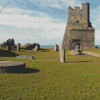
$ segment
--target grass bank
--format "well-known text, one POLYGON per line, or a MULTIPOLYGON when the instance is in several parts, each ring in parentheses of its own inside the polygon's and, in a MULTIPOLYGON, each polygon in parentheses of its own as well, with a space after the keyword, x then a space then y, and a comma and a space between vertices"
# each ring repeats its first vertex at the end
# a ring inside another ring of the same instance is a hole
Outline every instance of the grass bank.
POLYGON ((19 52, 15 50, 12 50, 12 54, 10 56, 6 50, 1 49, 0 56, 0 60, 5 60, 16 61, 25 62, 26 64, 26 68, 27 70, 20 73, 12 73, 14 72, 8 73, 0 73, 0 100, 95 100, 100 99, 100 58, 95 57, 88 55, 72 55, 68 54, 69 50, 66 50, 66 62, 64 63, 60 63, 59 57, 59 53, 57 50, 57 52, 52 49, 48 49, 40 48, 42 49, 38 51, 34 51, 23 49, 19 52), (16 59, 16 55, 25 55, 34 56, 34 59, 16 59))
POLYGON ((90 49, 86 49, 83 51, 88 51, 96 53, 100 53, 100 48, 88 48, 90 49))

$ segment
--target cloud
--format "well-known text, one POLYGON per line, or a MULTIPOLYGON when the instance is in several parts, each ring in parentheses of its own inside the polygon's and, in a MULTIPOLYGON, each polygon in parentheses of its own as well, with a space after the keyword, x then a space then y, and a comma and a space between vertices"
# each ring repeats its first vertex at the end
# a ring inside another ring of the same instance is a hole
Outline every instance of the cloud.
POLYGON ((100 45, 100 30, 95 30, 95 43, 96 45, 100 45))
POLYGON ((16 40, 34 39, 34 40, 38 39, 36 40, 44 40, 44 38, 47 39, 61 40, 63 37, 66 25, 66 21, 64 24, 61 19, 57 19, 51 18, 46 14, 44 13, 40 13, 40 15, 38 17, 32 16, 29 15, 33 13, 39 14, 39 13, 35 11, 31 11, 19 9, 15 9, 14 7, 14 9, 8 8, 9 9, 5 9, 0 15, 0 23, 1 25, 10 26, 14 26, 18 32, 19 33, 14 32, 13 34, 9 33, 9 30, 6 35, 6 33, 1 33, 4 34, 0 36, 1 41, 2 39, 13 38, 16 40), (19 32, 21 29, 25 29, 23 31, 19 32), (25 34, 20 34, 23 33, 25 34), (16 13, 13 13, 14 12, 16 13), (27 31, 24 31, 25 30, 27 31))
MULTIPOLYGON (((73 0, 70 3, 69 0, 52 0, 54 1, 48 0, 28 0, 30 1, 22 0, 20 1, 17 0, 18 2, 18 5, 22 3, 21 2, 23 3, 22 7, 23 8, 24 5, 27 9, 28 10, 23 10, 25 9, 7 7, 3 10, 1 11, 0 16, 0 24, 6 26, 13 26, 15 27, 15 31, 14 32, 8 31, 7 34, 2 32, 0 33, 4 34, 0 36, 0 38, 1 40, 9 37, 10 38, 15 38, 13 39, 22 41, 21 40, 25 41, 26 39, 29 40, 35 40, 39 41, 40 40, 57 41, 62 41, 64 34, 66 26, 66 20, 59 17, 59 19, 57 19, 57 16, 61 15, 64 16, 62 15, 66 13, 62 13, 63 9, 64 9, 69 6, 76 6, 81 5, 81 3, 77 1, 73 0), (37 5, 37 6, 39 10, 36 10, 30 7, 33 7, 31 6, 32 4, 37 5), (51 17, 49 16, 54 16, 56 17, 51 17), (50 11, 52 12, 54 13, 50 13, 50 11), (30 8, 32 9, 29 10, 29 8, 30 8), (55 8, 57 9, 54 9, 55 8), (58 15, 57 14, 58 12, 58 15)), ((1 9, 2 9, 1 5, 0 8, 1 9)))
POLYGON ((69 6, 73 6, 71 7, 77 6, 81 6, 81 2, 80 2, 76 0, 70 0, 72 1, 66 0, 28 0, 33 3, 34 3, 39 6, 40 6, 44 7, 42 6, 46 7, 44 6, 49 7, 53 7, 62 9, 66 7, 67 8, 69 6))
POLYGON ((90 20, 92 24, 92 25, 95 29, 95 34, 94 32, 95 36, 95 43, 96 45, 100 45, 100 26, 99 28, 100 24, 100 6, 97 7, 93 9, 90 9, 90 20))
POLYGON ((16 26, 16 27, 21 28, 29 28, 27 27, 34 28, 39 28, 40 23, 51 23, 49 22, 54 21, 49 17, 48 16, 48 15, 44 13, 39 13, 35 11, 31 11, 18 9, 13 8, 15 9, 7 8, 9 9, 5 9, 5 11, 0 14, 0 21, 1 19, 0 24, 3 25, 16 26), (38 17, 30 16, 29 15, 34 13, 40 15, 38 17))

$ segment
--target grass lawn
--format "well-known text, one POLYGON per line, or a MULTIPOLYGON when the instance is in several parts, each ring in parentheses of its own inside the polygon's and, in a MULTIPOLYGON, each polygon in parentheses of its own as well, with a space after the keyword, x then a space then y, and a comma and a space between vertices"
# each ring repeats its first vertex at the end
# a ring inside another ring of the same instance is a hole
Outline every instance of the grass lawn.
POLYGON ((40 48, 42 49, 38 51, 34 51, 23 49, 19 52, 15 50, 12 50, 11 56, 10 54, 8 54, 7 50, 0 49, 0 60, 18 61, 27 63, 26 64, 26 70, 22 71, 24 72, 20 72, 12 73, 14 72, 6 73, 0 73, 0 100, 99 100, 100 98, 100 58, 88 55, 72 55, 68 54, 69 50, 66 50, 66 62, 64 63, 60 63, 59 54, 59 52, 52 49, 46 49, 40 48), (34 56, 34 59, 16 59, 17 54, 18 55, 25 55, 34 56))
POLYGON ((85 51, 88 51, 96 53, 100 53, 100 48, 88 48, 90 49, 85 49, 85 51))

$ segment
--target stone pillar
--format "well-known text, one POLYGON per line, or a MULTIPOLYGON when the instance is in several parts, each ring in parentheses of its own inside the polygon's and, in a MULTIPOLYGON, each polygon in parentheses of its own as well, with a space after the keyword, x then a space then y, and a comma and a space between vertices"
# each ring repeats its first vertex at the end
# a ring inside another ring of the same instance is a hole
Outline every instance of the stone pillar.
POLYGON ((59 47, 56 43, 54 46, 54 51, 59 51, 59 47))
POLYGON ((34 51, 38 51, 39 47, 38 49, 38 45, 37 44, 33 50, 34 51))
POLYGON ((40 49, 40 45, 38 43, 38 49, 40 49))
POLYGON ((20 51, 20 43, 17 43, 17 51, 20 51))
POLYGON ((8 48, 8 52, 11 53, 11 44, 9 42, 8 48))
POLYGON ((62 49, 62 45, 60 45, 59 48, 60 62, 63 62, 64 64, 65 60, 65 49, 62 49))

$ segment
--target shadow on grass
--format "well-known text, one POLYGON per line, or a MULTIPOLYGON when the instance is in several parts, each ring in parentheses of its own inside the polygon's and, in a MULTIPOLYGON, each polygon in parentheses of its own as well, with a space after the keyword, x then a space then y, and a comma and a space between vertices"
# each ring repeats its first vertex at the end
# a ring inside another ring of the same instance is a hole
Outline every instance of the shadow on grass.
POLYGON ((12 52, 9 53, 8 50, 4 50, 0 49, 0 57, 14 57, 19 56, 19 55, 12 52))
POLYGON ((82 53, 81 55, 87 55, 83 53, 82 53))
POLYGON ((83 55, 87 55, 84 53, 80 54, 83 55))
POLYGON ((75 56, 87 55, 85 54, 81 53, 83 54, 77 55, 69 54, 75 56))
POLYGON ((21 47, 20 49, 29 50, 31 50, 25 47, 21 47))
POLYGON ((88 62, 92 62, 93 60, 89 61, 82 61, 70 62, 64 62, 67 63, 79 63, 88 62))
POLYGON ((24 68, 26 69, 17 70, 13 70, 7 71, 7 73, 11 73, 20 74, 25 74, 32 73, 36 73, 40 71, 40 70, 32 68, 24 68))
POLYGON ((47 52, 51 50, 47 49, 41 48, 40 47, 39 52, 47 52))
MULTIPOLYGON (((40 48, 38 51, 41 52, 46 52, 50 50, 48 49, 40 48)), ((30 50, 33 51, 30 49, 28 49, 24 47, 25 48, 20 48, 26 50, 30 50)))

